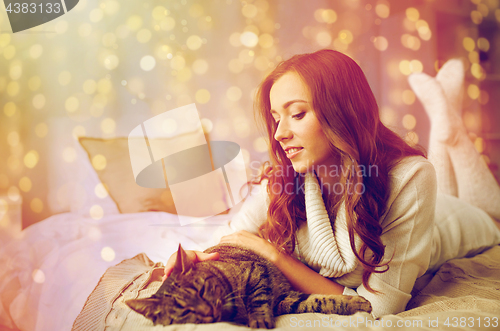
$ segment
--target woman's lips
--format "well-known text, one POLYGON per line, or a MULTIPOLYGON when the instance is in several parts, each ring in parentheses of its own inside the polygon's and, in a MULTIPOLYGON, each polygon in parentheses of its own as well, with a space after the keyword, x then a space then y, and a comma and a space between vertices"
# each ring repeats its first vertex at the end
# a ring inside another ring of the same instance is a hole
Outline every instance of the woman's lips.
POLYGON ((303 148, 298 148, 300 149, 293 152, 286 153, 287 158, 291 159, 293 158, 301 152, 302 152, 303 148))

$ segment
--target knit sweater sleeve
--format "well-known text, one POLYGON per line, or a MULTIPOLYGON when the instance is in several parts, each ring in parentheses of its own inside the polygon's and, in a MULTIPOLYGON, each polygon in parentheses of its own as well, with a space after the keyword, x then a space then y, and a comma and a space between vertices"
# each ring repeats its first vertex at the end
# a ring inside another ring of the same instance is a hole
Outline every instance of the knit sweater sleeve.
POLYGON ((260 226, 266 222, 267 218, 267 212, 269 204, 269 198, 267 192, 267 180, 263 180, 260 185, 253 185, 249 195, 245 200, 241 208, 232 218, 232 219, 225 224, 218 227, 215 231, 210 242, 210 245, 217 245, 222 237, 238 231, 245 230, 252 233, 257 234, 260 226))
POLYGON ((357 293, 371 302, 373 309, 373 315, 377 317, 388 314, 394 314, 404 311, 411 296, 410 294, 417 278, 423 275, 427 270, 430 262, 437 188, 434 168, 428 161, 421 157, 411 157, 406 159, 393 170, 390 175, 390 185, 391 191, 388 203, 388 210, 381 221, 383 232, 380 238, 385 246, 385 256, 383 262, 388 262, 389 270, 383 273, 372 273, 368 282, 371 288, 380 293, 371 293, 362 285, 357 288, 357 293))

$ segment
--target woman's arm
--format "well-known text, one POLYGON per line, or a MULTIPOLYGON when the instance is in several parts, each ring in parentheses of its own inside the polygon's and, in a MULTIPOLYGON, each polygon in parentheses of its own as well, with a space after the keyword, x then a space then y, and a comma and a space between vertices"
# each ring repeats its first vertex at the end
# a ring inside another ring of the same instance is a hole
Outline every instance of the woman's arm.
POLYGON ((296 290, 304 293, 313 294, 343 294, 344 287, 322 276, 299 261, 291 256, 280 252, 271 244, 264 239, 256 235, 246 231, 239 231, 221 238, 221 243, 231 243, 239 245, 251 250, 265 258, 275 265, 281 271, 296 290))
POLYGON ((404 311, 407 304, 411 297, 411 292, 417 278, 425 273, 429 265, 432 248, 432 241, 434 230, 434 216, 437 188, 434 168, 428 161, 414 157, 408 159, 398 166, 391 174, 391 191, 388 203, 389 210, 381 223, 383 230, 381 239, 386 248, 383 262, 389 262, 388 272, 371 274, 368 283, 377 293, 372 293, 362 285, 357 288, 357 293, 372 303, 373 309, 372 313, 376 318, 388 314, 396 314, 404 311))
POLYGON ((343 294, 344 288, 345 287, 322 276, 299 261, 291 256, 284 254, 279 254, 276 261, 272 261, 285 276, 295 289, 301 292, 311 294, 343 294))

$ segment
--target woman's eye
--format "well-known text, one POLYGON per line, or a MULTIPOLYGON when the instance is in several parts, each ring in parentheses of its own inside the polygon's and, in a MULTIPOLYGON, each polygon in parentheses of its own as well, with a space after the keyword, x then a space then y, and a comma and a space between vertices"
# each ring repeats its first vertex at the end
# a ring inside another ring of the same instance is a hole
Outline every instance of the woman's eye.
POLYGON ((302 112, 298 114, 292 116, 293 119, 301 119, 305 116, 305 112, 302 112))

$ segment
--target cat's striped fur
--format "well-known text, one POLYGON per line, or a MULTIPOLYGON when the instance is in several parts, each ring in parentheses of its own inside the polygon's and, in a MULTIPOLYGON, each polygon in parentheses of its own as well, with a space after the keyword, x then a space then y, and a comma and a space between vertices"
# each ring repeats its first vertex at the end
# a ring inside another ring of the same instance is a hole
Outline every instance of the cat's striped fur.
POLYGON ((220 260, 192 263, 179 245, 176 264, 172 273, 151 298, 129 300, 125 302, 134 310, 152 320, 154 324, 208 323, 212 322, 225 321, 247 325, 253 328, 271 328, 275 326, 274 317, 283 314, 314 312, 329 314, 351 315, 358 311, 371 312, 371 304, 362 297, 335 295, 311 295, 294 291, 284 275, 271 263, 251 251, 232 245, 217 245, 206 250, 207 253, 219 252, 220 260))

